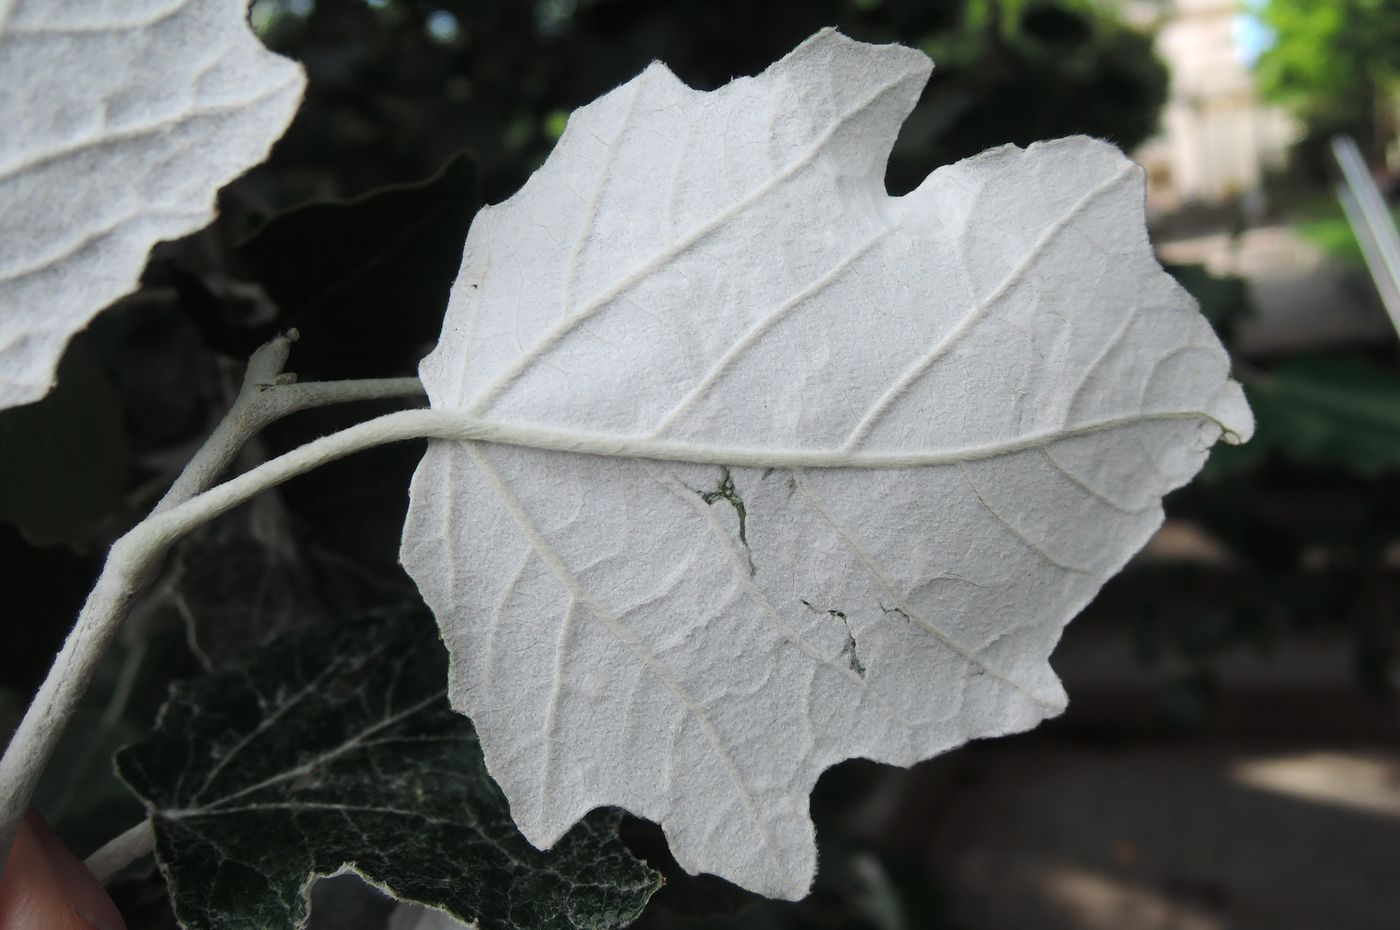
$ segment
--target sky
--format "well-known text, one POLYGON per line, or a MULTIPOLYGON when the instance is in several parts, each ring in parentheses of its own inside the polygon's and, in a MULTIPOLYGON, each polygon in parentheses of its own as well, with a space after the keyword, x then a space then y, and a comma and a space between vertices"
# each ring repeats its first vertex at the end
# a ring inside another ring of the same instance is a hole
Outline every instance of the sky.
POLYGON ((1271 45, 1273 40, 1273 33, 1255 14, 1267 4, 1267 0, 1247 0, 1246 4, 1253 12, 1242 13, 1235 21, 1235 37, 1237 52, 1246 64, 1253 65, 1261 53, 1271 45))

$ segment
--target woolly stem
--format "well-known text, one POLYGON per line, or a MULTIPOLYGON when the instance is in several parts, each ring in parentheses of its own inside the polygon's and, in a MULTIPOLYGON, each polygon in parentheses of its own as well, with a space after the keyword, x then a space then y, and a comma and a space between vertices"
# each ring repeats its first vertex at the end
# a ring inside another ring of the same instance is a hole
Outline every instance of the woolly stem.
POLYGON ((210 491, 206 490, 231 463, 244 444, 266 425, 292 412, 347 401, 420 395, 423 387, 413 378, 297 384, 281 371, 296 335, 294 330, 260 348, 250 360, 241 389, 230 410, 149 515, 112 545, 103 569, 53 665, 0 758, 0 872, 43 771, 93 677, 98 664, 142 591, 146 588, 171 545, 188 532, 269 487, 356 450, 425 434, 422 414, 435 423, 430 411, 406 411, 375 419, 303 446, 210 491))
POLYGON ((155 838, 152 824, 149 819, 145 819, 106 843, 85 860, 85 864, 98 880, 105 884, 129 865, 154 852, 155 838))

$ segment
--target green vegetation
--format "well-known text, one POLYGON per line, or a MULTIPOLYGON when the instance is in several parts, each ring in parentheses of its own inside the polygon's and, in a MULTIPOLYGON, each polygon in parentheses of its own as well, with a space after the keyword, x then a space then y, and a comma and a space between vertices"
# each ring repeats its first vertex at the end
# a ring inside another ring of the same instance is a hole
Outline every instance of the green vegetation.
MULTIPOLYGON (((1332 258, 1359 267, 1364 267, 1364 258, 1359 244, 1349 223, 1335 199, 1323 201, 1305 211, 1304 216, 1295 223, 1294 227, 1301 236, 1332 258)), ((1393 206, 1390 211, 1393 221, 1400 226, 1400 206, 1393 206)))
POLYGON ((1322 136, 1343 133, 1352 135, 1376 159, 1394 136, 1397 95, 1400 91, 1400 20, 1394 0, 1268 0, 1259 10, 1260 19, 1275 33, 1274 45, 1261 56, 1256 69, 1261 89, 1266 95, 1291 109, 1307 123, 1311 135, 1322 136))

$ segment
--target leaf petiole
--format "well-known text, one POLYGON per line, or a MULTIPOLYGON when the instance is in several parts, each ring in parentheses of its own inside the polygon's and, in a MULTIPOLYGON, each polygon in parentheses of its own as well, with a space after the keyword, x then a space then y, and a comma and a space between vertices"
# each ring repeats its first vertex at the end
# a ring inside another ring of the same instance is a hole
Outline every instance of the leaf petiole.
POLYGON ((295 329, 270 341, 251 356, 240 391, 228 412, 148 516, 111 545, 104 568, 54 662, 0 759, 0 871, 43 771, 93 677, 97 665, 172 544, 197 527, 265 490, 332 459, 375 445, 425 435, 418 419, 431 411, 411 410, 380 417, 311 443, 209 490, 247 441, 272 422, 294 412, 343 402, 421 396, 423 388, 416 378, 294 383, 282 371, 296 334, 295 329))

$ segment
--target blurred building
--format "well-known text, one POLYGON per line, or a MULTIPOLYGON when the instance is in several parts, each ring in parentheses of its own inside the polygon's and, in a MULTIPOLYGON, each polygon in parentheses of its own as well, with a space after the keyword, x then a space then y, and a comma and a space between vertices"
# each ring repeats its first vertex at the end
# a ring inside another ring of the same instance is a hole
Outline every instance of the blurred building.
POLYGON ((1170 97, 1163 112, 1161 132, 1134 153, 1149 171, 1149 209, 1156 213, 1170 212, 1188 204, 1216 204, 1238 198, 1255 199, 1266 171, 1283 166, 1288 147, 1298 133, 1294 121, 1281 109, 1262 103, 1236 36, 1242 7, 1237 0, 1129 0, 1122 5, 1129 21, 1157 31, 1156 49, 1171 71, 1170 97))

